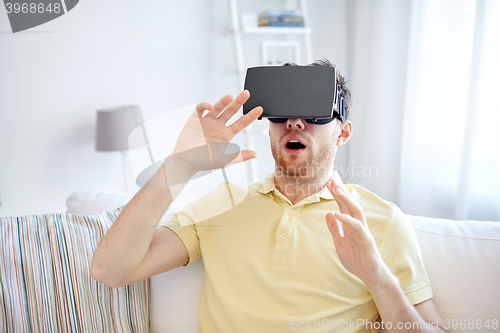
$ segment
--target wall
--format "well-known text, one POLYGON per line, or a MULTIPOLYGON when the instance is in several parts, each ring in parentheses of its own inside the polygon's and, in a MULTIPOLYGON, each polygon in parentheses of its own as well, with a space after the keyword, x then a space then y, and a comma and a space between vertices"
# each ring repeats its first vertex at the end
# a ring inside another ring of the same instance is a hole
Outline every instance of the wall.
MULTIPOLYGON (((64 199, 75 190, 94 188, 123 190, 120 153, 95 152, 93 143, 94 135, 95 112, 98 107, 135 103, 140 105, 147 119, 180 106, 204 100, 213 100, 215 96, 236 91, 229 74, 232 65, 231 46, 226 32, 226 1, 172 1, 132 2, 84 0, 63 17, 24 33, 0 35, 0 51, 1 159, 0 190, 2 205, 2 215, 64 211, 64 199), (192 8, 198 9, 193 15, 192 8)), ((9 30, 6 13, 3 8, 0 17, 0 30, 9 30)))
MULTIPOLYGON (((173 109, 206 100, 211 102, 228 93, 237 94, 241 89, 234 74, 235 63, 232 40, 229 31, 230 25, 228 3, 224 0, 150 1, 146 2, 110 0, 106 1, 82 0, 75 8, 60 18, 25 32, 11 34, 5 7, 0 8, 0 196, 2 216, 53 212, 64 212, 64 199, 75 190, 96 189, 123 191, 122 166, 119 153, 96 152, 94 148, 95 110, 101 107, 128 104, 139 104, 147 120, 173 109)), ((309 9, 313 30, 313 52, 316 59, 326 57, 336 61, 340 69, 346 68, 345 43, 345 0, 309 0, 309 9)), ((268 139, 261 137, 257 148, 265 164, 269 164, 268 139)), ((266 9, 266 1, 262 0, 252 3, 266 9)), ((246 49, 247 54, 252 54, 256 49, 246 49)))

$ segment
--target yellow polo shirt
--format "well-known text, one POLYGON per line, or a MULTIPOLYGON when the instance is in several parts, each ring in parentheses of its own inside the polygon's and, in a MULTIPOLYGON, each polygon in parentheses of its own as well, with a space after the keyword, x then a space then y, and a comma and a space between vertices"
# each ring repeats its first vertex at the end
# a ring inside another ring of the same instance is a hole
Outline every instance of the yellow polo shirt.
MULTIPOLYGON (((294 205, 275 188, 273 173, 263 181, 242 189, 234 185, 221 184, 216 191, 194 202, 164 225, 172 230, 181 238, 189 252, 190 263, 203 255, 205 270, 204 283, 199 308, 200 332, 294 332, 298 331, 345 332, 377 332, 375 322, 380 319, 374 301, 361 280, 346 270, 338 258, 331 235, 327 227, 325 217, 327 213, 340 210, 327 187, 294 205), (230 202, 228 193, 242 200, 233 208, 224 210, 220 208, 230 202)), ((403 290, 412 304, 420 303, 432 297, 431 287, 423 263, 419 244, 410 222, 397 206, 356 185, 347 184, 347 188, 363 209, 369 227, 384 261, 399 280, 403 290)))

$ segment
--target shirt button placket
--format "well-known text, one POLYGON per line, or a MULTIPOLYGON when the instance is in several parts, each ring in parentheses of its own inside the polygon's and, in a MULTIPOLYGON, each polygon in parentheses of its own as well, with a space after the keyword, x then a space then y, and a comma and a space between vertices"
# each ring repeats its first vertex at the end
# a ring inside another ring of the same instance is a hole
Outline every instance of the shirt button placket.
POLYGON ((289 232, 287 235, 287 231, 291 226, 292 220, 294 219, 293 215, 295 214, 295 209, 289 207, 284 213, 277 236, 277 241, 274 254, 274 264, 283 265, 287 265, 287 257, 289 237, 289 232))
MULTIPOLYGON (((284 240, 286 237, 287 236, 285 232, 281 232, 279 236, 280 238, 284 240)), ((287 210, 289 215, 293 215, 295 211, 294 210, 293 208, 290 208, 287 210)), ((284 219, 286 219, 288 223, 287 222, 287 226, 288 228, 291 222, 291 217, 287 218, 284 219)))

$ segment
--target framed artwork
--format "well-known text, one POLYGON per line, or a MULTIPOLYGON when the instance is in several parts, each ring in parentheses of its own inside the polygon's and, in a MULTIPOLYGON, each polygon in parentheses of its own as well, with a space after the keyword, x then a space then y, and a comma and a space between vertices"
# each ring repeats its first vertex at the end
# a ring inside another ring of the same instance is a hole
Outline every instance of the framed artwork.
POLYGON ((262 41, 262 51, 261 55, 262 59, 262 65, 267 66, 280 66, 288 62, 300 63, 300 43, 297 41, 262 41))

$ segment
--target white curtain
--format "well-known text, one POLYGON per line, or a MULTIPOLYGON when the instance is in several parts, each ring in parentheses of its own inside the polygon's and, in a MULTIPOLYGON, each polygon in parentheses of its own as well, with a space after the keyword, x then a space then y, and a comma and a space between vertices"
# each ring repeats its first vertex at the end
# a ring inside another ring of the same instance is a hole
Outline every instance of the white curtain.
POLYGON ((412 2, 408 52, 401 160, 399 179, 399 204, 405 213, 463 220, 468 219, 500 221, 500 0, 418 0, 412 2))

